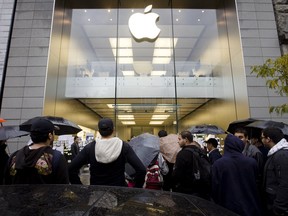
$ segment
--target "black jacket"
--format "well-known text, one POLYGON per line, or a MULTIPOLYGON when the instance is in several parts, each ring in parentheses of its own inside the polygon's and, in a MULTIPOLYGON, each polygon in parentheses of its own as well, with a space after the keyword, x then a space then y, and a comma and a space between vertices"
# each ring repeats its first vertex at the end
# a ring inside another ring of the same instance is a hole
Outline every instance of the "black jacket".
POLYGON ((280 215, 288 215, 288 150, 281 149, 275 153, 268 157, 264 170, 264 178, 263 182, 266 201, 266 207, 268 211, 276 213, 280 215))
POLYGON ((218 159, 222 157, 222 156, 219 151, 219 149, 214 149, 210 152, 209 153, 209 159, 211 164, 212 164, 218 159))
POLYGON ((12 154, 9 159, 7 166, 5 170, 5 184, 68 184, 69 182, 68 174, 67 163, 64 156, 58 151, 53 149, 49 146, 43 147, 36 149, 29 149, 29 146, 26 146, 12 154))
POLYGON ((118 158, 114 161, 110 163, 101 163, 96 160, 95 151, 95 146, 97 144, 94 140, 93 142, 85 146, 83 150, 74 158, 69 166, 69 176, 71 184, 81 184, 80 177, 79 179, 78 172, 83 165, 90 164, 90 185, 100 185, 123 186, 127 186, 125 179, 125 163, 127 162, 135 169, 136 173, 134 178, 136 187, 143 187, 146 170, 144 166, 133 150, 128 143, 123 142, 122 150, 118 158))
POLYGON ((176 159, 175 165, 174 166, 174 170, 172 174, 172 178, 174 186, 176 192, 179 192, 189 194, 200 195, 198 194, 205 190, 203 188, 195 187, 195 185, 193 185, 194 179, 195 179, 193 169, 193 152, 188 150, 187 149, 187 148, 198 149, 198 147, 194 145, 187 145, 189 146, 184 146, 178 153, 176 159))

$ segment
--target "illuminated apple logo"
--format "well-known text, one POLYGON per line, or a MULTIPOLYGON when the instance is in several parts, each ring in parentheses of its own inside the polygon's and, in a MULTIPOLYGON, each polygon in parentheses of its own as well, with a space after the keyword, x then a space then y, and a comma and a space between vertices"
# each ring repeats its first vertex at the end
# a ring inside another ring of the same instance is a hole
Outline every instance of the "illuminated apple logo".
POLYGON ((156 23, 159 17, 159 15, 155 13, 151 13, 152 7, 152 5, 150 5, 145 8, 144 13, 136 13, 132 15, 129 19, 129 27, 130 31, 133 36, 134 37, 139 40, 144 39, 148 39, 153 40, 157 38, 160 32, 160 30, 156 25, 156 23))

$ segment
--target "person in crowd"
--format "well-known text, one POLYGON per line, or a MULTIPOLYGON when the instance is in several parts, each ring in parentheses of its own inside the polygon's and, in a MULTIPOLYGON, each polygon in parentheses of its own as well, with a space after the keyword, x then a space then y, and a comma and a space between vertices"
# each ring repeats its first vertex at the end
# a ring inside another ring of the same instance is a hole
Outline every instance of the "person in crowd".
POLYGON ((264 146, 260 139, 260 137, 254 136, 252 136, 250 140, 252 145, 256 146, 260 151, 262 153, 263 157, 264 165, 267 159, 267 156, 269 149, 264 146))
POLYGON ((280 129, 273 127, 268 127, 262 131, 261 139, 265 147, 269 148, 268 157, 264 168, 263 181, 263 189, 265 200, 265 215, 269 216, 276 215, 288 215, 288 142, 284 138, 284 134, 280 129))
POLYGON ((164 137, 168 135, 167 131, 163 130, 161 130, 158 132, 158 136, 159 138, 164 137))
POLYGON ((244 146, 242 141, 237 137, 233 135, 228 134, 224 142, 224 152, 223 157, 215 161, 212 167, 212 196, 215 202, 220 205, 242 216, 254 216, 261 215, 261 210, 260 205, 259 194, 257 188, 256 180, 258 176, 258 169, 257 162, 253 159, 249 157, 245 157, 242 153, 244 146))
POLYGON ((78 175, 79 169, 84 165, 90 164, 90 185, 128 186, 125 180, 125 163, 127 162, 135 169, 136 173, 134 177, 135 187, 142 188, 143 186, 146 170, 144 166, 133 150, 129 144, 116 137, 113 136, 114 128, 113 121, 109 118, 102 118, 98 123, 98 127, 101 138, 86 145, 72 161, 68 168, 69 172, 70 182, 73 184, 82 184, 78 175))
POLYGON ((212 164, 218 159, 222 157, 222 155, 220 153, 218 147, 217 149, 218 143, 218 142, 215 138, 211 138, 206 141, 207 145, 207 148, 209 152, 209 159, 211 164, 212 164))
POLYGON ((261 175, 263 170, 264 164, 264 159, 262 154, 258 148, 250 143, 248 138, 248 134, 246 130, 243 128, 237 128, 234 133, 235 136, 242 140, 245 146, 244 147, 243 152, 242 152, 245 156, 250 157, 255 159, 257 163, 259 172, 259 183, 261 182, 260 179, 262 178, 261 175))
MULTIPOLYGON (((167 174, 163 174, 163 184, 162 189, 166 191, 171 191, 173 186, 172 181, 172 175, 174 164, 175 163, 171 163, 164 158, 166 165, 167 163, 168 168, 167 169, 165 165, 164 167, 164 173, 167 172, 165 173, 167 174), (168 172, 165 171, 166 170, 168 170, 168 172)), ((162 137, 166 137, 168 135, 167 131, 163 130, 161 130, 158 132, 158 136, 161 140, 162 137)), ((163 159, 163 156, 162 157, 163 159)))
POLYGON ((182 193, 195 195, 200 197, 207 198, 207 192, 210 188, 208 189, 199 185, 196 186, 192 183, 195 182, 194 168, 195 164, 194 163, 194 159, 195 155, 194 155, 193 151, 197 152, 202 150, 193 142, 193 136, 190 131, 182 131, 178 137, 178 144, 182 148, 178 153, 176 159, 172 176, 174 187, 174 191, 182 193))
POLYGON ((65 158, 59 151, 52 149, 54 138, 54 130, 56 129, 51 121, 41 117, 39 117, 33 122, 32 122, 30 134, 32 142, 32 144, 26 146, 12 154, 9 158, 5 173, 5 184, 68 184, 69 182, 68 172, 67 165, 65 158))
POLYGON ((71 145, 71 155, 72 153, 71 158, 72 161, 79 153, 80 149, 79 145, 80 141, 80 138, 77 136, 75 136, 74 139, 74 141, 71 145))
POLYGON ((6 146, 7 148, 6 141, 7 140, 1 140, 0 143, 0 185, 4 184, 3 183, 4 177, 4 172, 7 162, 9 158, 9 156, 6 151, 6 146))

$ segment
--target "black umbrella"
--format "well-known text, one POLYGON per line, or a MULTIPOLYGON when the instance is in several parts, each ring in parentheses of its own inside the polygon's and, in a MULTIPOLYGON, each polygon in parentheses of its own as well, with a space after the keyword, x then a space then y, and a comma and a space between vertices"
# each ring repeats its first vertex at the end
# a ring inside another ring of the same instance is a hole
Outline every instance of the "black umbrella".
POLYGON ((251 118, 246 118, 248 119, 243 119, 234 121, 229 124, 227 131, 233 134, 234 134, 235 130, 238 128, 242 128, 249 124, 254 122, 258 120, 257 119, 251 118))
POLYGON ((264 129, 268 127, 275 127, 281 129, 284 134, 284 135, 288 135, 288 125, 282 122, 278 122, 269 120, 259 120, 257 121, 256 121, 250 124, 246 125, 247 128, 251 128, 264 129))
POLYGON ((13 138, 29 135, 29 132, 24 131, 20 131, 19 126, 3 126, 1 127, 0 128, 0 140, 7 140, 11 138, 13 138))
MULTIPOLYGON (((51 121, 54 125, 59 127, 59 130, 55 130, 55 134, 58 135, 72 134, 76 134, 82 130, 77 124, 71 121, 61 117, 49 116, 42 116, 45 118, 51 121)), ((26 131, 30 131, 32 123, 39 117, 35 117, 33 118, 28 120, 20 125, 20 130, 26 131)))
POLYGON ((215 125, 207 124, 202 124, 204 125, 199 125, 193 126, 189 129, 188 130, 193 134, 225 134, 226 132, 221 128, 215 125))

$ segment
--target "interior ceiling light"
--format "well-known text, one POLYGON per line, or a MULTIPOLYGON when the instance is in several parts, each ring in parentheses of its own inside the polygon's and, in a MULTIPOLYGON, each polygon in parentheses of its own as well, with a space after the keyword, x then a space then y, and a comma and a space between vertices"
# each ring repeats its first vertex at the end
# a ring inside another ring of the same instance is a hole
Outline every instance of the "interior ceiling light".
POLYGON ((155 48, 154 51, 153 56, 156 57, 171 57, 172 53, 172 49, 159 49, 155 48))
POLYGON ((159 125, 163 124, 164 121, 150 121, 149 124, 152 125, 159 125))
POLYGON ((162 76, 166 75, 166 71, 152 71, 151 74, 151 76, 162 76))
POLYGON ((109 38, 109 41, 112 48, 117 48, 117 45, 119 49, 120 48, 132 48, 132 42, 131 38, 118 38, 118 45, 117 43, 117 38, 109 38))
POLYGON ((171 103, 171 105, 167 104, 158 104, 155 109, 154 112, 155 113, 165 113, 169 112, 169 113, 174 111, 176 109, 176 105, 172 105, 171 103))
POLYGON ((127 125, 135 125, 136 124, 135 121, 122 121, 121 120, 122 124, 127 125))
MULTIPOLYGON (((155 43, 155 47, 157 48, 161 47, 159 48, 172 48, 173 46, 173 42, 171 38, 158 38, 155 43)), ((174 38, 174 44, 175 48, 178 40, 178 38, 174 38)))
POLYGON ((118 115, 118 119, 121 120, 134 120, 134 115, 118 115))
POLYGON ((153 64, 169 64, 171 60, 171 57, 154 57, 152 61, 153 64))
POLYGON ((115 58, 117 54, 118 57, 129 57, 133 56, 133 52, 132 49, 118 49, 118 53, 116 53, 117 51, 116 49, 112 49, 112 51, 115 58))
MULTIPOLYGON (((121 64, 133 64, 133 58, 131 57, 119 57, 118 59, 118 63, 121 64)), ((116 62, 116 57, 115 60, 116 62)))
POLYGON ((167 119, 170 115, 152 115, 152 118, 150 119, 155 120, 163 120, 167 119))
POLYGON ((134 76, 135 75, 134 71, 122 71, 123 75, 126 76, 134 76))

